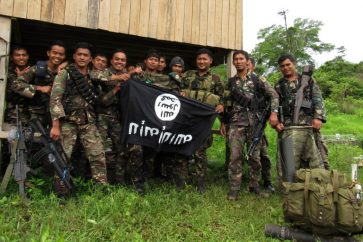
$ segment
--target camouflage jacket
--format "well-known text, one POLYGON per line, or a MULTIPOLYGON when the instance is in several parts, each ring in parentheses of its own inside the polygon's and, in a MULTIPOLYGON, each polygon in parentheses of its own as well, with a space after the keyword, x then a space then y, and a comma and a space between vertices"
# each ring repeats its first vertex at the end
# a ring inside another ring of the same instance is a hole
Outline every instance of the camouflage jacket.
POLYGON ((119 100, 117 95, 113 92, 113 88, 121 82, 117 81, 112 81, 111 76, 117 72, 112 66, 102 71, 91 71, 90 76, 93 81, 96 81, 97 89, 100 99, 100 106, 99 110, 98 110, 100 114, 104 114, 115 117, 119 117, 119 109, 118 104, 119 100))
POLYGON ((18 77, 12 82, 10 87, 12 91, 26 98, 30 98, 30 103, 28 100, 28 106, 31 112, 42 113, 48 112, 49 98, 49 94, 43 93, 36 91, 36 86, 52 86, 54 80, 57 73, 52 71, 48 68, 45 77, 37 77, 37 65, 33 65, 24 75, 18 77))
MULTIPOLYGON (((299 116, 299 120, 297 125, 311 125, 314 118, 322 120, 324 123, 326 120, 326 112, 324 106, 322 95, 319 87, 314 79, 309 80, 309 86, 305 88, 304 93, 304 99, 303 104, 300 110, 299 116)), ((291 81, 281 78, 276 85, 275 88, 279 96, 281 106, 283 110, 284 124, 286 126, 292 125, 296 93, 300 85, 301 75, 299 75, 297 80, 291 81)))
POLYGON ((157 73, 152 73, 145 71, 144 72, 137 76, 136 79, 138 79, 146 82, 146 83, 154 85, 168 90, 173 91, 179 92, 180 88, 179 84, 172 78, 168 75, 161 74, 157 73))
POLYGON ((224 85, 219 76, 214 74, 209 71, 204 75, 200 76, 197 70, 191 70, 184 73, 182 80, 183 91, 185 92, 188 97, 195 99, 202 102, 214 105, 221 104, 223 105, 224 85))
POLYGON ((264 79, 259 78, 256 74, 252 73, 247 73, 246 79, 242 79, 237 75, 233 77, 228 80, 228 88, 230 92, 230 96, 232 101, 232 107, 230 113, 227 113, 229 123, 236 125, 245 126, 252 126, 255 119, 261 113, 262 109, 266 108, 267 101, 271 101, 270 106, 272 111, 277 112, 279 104, 279 100, 277 94, 271 85, 264 79))
MULTIPOLYGON (((73 82, 67 69, 63 69, 55 78, 52 90, 50 97, 50 109, 52 120, 57 120, 63 118, 65 121, 80 125, 96 122, 96 115, 94 107, 88 103, 75 86, 73 82)), ((88 73, 86 77, 90 87, 94 87, 88 73)))

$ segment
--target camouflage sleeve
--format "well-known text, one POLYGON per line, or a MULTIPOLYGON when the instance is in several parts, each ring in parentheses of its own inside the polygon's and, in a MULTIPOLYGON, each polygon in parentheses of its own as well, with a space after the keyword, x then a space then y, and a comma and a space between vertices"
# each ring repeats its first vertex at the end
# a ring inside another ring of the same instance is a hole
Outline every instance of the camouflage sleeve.
POLYGON ((27 72, 22 76, 17 77, 11 84, 10 89, 11 87, 11 90, 20 95, 28 98, 32 98, 35 95, 36 91, 36 86, 32 84, 31 83, 35 80, 36 66, 32 66, 29 70, 28 72, 27 72))
POLYGON ((211 92, 216 95, 220 97, 220 103, 218 104, 224 105, 224 84, 221 80, 219 76, 214 74, 213 81, 212 89, 211 92))
POLYGON ((107 82, 111 80, 111 76, 109 72, 106 70, 100 71, 96 70, 92 70, 90 73, 90 77, 92 81, 107 82))
POLYGON ((313 78, 312 97, 312 102, 314 113, 314 115, 313 113, 315 119, 319 119, 323 121, 324 122, 326 122, 326 112, 323 99, 320 88, 319 87, 314 79, 313 78))
POLYGON ((261 77, 260 80, 262 81, 264 88, 265 91, 268 97, 270 98, 271 102, 271 109, 273 112, 277 112, 279 105, 279 96, 275 90, 271 85, 265 78, 261 77))
POLYGON ((110 90, 110 91, 106 93, 103 95, 102 95, 101 99, 101 103, 105 106, 107 107, 114 103, 116 100, 117 102, 116 94, 115 96, 114 90, 110 90))
POLYGON ((190 86, 190 77, 192 72, 190 71, 188 71, 184 73, 181 80, 181 84, 183 88, 184 89, 188 89, 190 86))
POLYGON ((55 78, 52 89, 50 97, 50 111, 52 119, 53 120, 57 120, 65 116, 65 113, 64 108, 62 103, 63 95, 65 91, 68 77, 68 73, 66 70, 62 70, 55 78))

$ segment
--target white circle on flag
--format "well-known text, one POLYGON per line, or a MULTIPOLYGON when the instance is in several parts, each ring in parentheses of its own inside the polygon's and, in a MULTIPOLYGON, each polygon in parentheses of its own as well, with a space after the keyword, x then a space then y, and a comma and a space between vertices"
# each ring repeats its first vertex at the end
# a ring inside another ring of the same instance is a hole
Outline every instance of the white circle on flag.
POLYGON ((160 95, 156 98, 154 107, 157 117, 163 121, 170 121, 174 120, 177 116, 180 110, 181 104, 179 99, 174 95, 166 93, 160 95))

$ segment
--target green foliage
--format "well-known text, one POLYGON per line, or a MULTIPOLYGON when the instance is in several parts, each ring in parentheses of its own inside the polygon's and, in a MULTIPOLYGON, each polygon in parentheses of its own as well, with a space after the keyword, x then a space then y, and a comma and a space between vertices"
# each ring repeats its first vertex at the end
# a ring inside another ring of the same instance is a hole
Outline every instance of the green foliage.
POLYGON ((282 25, 274 25, 260 30, 258 34, 258 39, 263 40, 262 42, 258 43, 252 52, 252 56, 254 56, 258 65, 266 71, 276 67, 279 56, 288 53, 294 55, 299 65, 307 64, 313 62, 312 53, 322 53, 328 51, 330 51, 335 47, 331 44, 322 42, 319 38, 319 34, 322 24, 320 21, 311 20, 298 18, 294 20, 294 24, 286 30, 282 25))

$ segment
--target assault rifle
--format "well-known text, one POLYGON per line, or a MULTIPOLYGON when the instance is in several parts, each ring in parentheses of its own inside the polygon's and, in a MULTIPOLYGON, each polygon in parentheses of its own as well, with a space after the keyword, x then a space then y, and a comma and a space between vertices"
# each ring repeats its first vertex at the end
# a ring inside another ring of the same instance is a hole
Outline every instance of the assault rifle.
POLYGON ((43 146, 44 147, 34 155, 34 159, 38 160, 42 160, 45 156, 54 167, 57 175, 62 181, 67 188, 67 189, 72 190, 74 187, 74 183, 70 174, 70 169, 67 157, 61 145, 57 142, 53 141, 50 137, 49 132, 46 131, 38 119, 34 119, 29 123, 33 129, 41 134, 40 141, 43 146))
POLYGON ((265 227, 265 235, 273 238, 277 238, 283 240, 291 240, 301 242, 344 242, 356 242, 360 241, 360 240, 352 238, 353 237, 343 236, 320 236, 309 233, 299 229, 290 228, 271 224, 266 224, 265 227))
POLYGON ((20 121, 18 106, 16 106, 16 127, 9 132, 8 136, 8 140, 11 145, 11 158, 10 163, 7 168, 0 189, 0 193, 4 193, 7 187, 12 171, 14 176, 14 180, 19 184, 19 193, 22 199, 26 200, 25 185, 25 180, 30 169, 27 164, 27 148, 26 150, 24 131, 21 120, 20 121))
POLYGON ((258 116, 257 122, 254 127, 253 133, 253 137, 251 145, 249 147, 247 154, 247 159, 249 159, 252 155, 256 147, 260 141, 263 135, 265 127, 266 127, 266 123, 269 118, 271 111, 270 107, 271 103, 271 101, 269 101, 260 116, 258 116))

